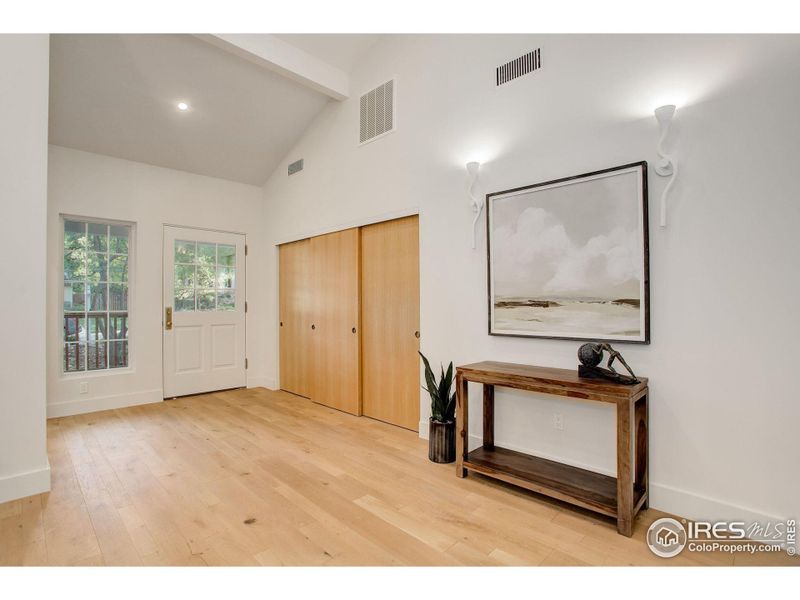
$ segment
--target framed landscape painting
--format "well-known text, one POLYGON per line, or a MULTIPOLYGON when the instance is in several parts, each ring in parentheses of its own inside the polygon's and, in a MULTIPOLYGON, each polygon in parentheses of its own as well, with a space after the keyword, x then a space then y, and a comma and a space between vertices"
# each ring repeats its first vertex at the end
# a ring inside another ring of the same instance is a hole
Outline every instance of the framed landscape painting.
POLYGON ((647 163, 640 162, 487 195, 488 282, 489 292, 489 334, 494 335, 649 343, 649 286, 647 180, 647 163))

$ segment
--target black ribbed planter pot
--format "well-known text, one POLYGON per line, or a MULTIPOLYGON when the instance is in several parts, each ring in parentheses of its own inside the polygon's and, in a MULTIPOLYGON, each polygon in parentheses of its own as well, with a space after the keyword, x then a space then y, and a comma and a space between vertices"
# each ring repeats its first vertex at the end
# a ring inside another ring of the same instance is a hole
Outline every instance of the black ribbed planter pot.
POLYGON ((442 423, 431 419, 429 422, 429 460, 436 463, 451 463, 455 461, 455 422, 442 423))

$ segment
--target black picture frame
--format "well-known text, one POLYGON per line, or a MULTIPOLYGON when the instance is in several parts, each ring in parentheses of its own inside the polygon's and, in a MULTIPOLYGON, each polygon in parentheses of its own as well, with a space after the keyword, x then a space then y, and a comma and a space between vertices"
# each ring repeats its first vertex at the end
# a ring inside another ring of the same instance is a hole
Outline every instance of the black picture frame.
POLYGON ((493 336, 520 337, 536 339, 555 339, 584 341, 595 340, 622 343, 650 344, 650 284, 648 190, 647 161, 639 161, 609 168, 490 193, 486 195, 487 267, 487 288, 488 334, 493 336), (508 196, 540 188, 551 188, 629 172, 639 170, 640 224, 643 262, 641 272, 640 335, 635 337, 631 336, 622 336, 600 335, 590 333, 570 335, 557 334, 553 335, 537 332, 498 330, 494 325, 494 314, 495 306, 492 273, 492 217, 494 203, 508 196))

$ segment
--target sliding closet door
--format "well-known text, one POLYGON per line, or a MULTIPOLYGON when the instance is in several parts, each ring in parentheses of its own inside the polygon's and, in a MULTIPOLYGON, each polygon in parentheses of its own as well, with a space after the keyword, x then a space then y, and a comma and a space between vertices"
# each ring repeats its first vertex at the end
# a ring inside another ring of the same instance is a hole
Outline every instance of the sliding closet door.
POLYGON ((351 229, 312 238, 310 243, 313 266, 313 290, 315 307, 311 331, 313 354, 310 382, 313 401, 356 415, 361 415, 360 336, 360 243, 358 229, 351 229))
POLYGON ((419 355, 419 246, 418 217, 414 216, 362 227, 362 377, 363 411, 364 415, 413 430, 418 430, 420 402, 419 355))
POLYGON ((280 383, 281 389, 306 397, 310 396, 309 379, 311 352, 311 324, 313 305, 311 244, 309 239, 281 245, 279 251, 279 278, 280 383))

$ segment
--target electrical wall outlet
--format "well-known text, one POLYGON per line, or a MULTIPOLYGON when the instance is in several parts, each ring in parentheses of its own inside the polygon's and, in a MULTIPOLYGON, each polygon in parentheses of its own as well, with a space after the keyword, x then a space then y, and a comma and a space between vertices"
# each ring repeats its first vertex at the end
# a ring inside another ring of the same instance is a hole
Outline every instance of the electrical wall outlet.
POLYGON ((82 394, 87 394, 88 392, 88 382, 84 381, 81 381, 79 385, 79 393, 82 394))
POLYGON ((553 425, 554 429, 559 430, 564 430, 564 419, 562 414, 556 413, 553 417, 553 425))

